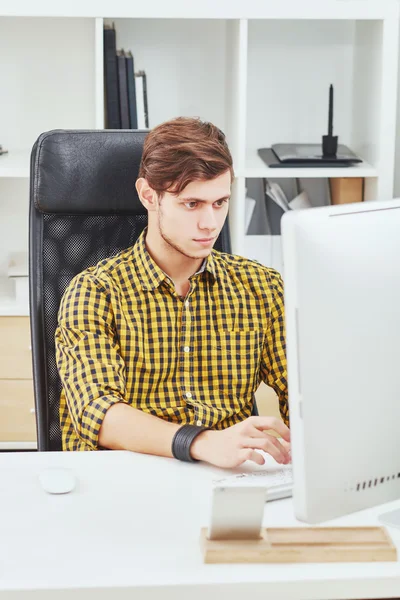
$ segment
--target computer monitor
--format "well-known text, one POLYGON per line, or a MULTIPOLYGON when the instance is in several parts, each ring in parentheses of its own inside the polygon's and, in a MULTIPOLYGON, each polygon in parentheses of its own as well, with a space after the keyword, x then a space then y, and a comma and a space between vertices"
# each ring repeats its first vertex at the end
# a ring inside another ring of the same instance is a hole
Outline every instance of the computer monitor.
POLYGON ((288 382, 294 488, 293 493, 296 518, 309 523, 319 523, 345 514, 400 498, 400 200, 332 206, 287 212, 282 219, 282 231, 287 339, 288 382))

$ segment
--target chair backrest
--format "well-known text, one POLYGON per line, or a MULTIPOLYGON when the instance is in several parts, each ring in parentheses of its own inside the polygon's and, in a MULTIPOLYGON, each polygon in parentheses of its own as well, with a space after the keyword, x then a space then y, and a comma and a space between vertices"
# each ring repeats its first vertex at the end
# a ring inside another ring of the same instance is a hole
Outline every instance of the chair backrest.
MULTIPOLYGON (((54 337, 60 300, 71 279, 82 270, 134 244, 147 222, 147 213, 136 194, 135 183, 138 173, 146 131, 116 130, 70 131, 56 130, 41 134, 34 146, 31 154, 29 256, 30 314, 32 345, 34 389, 39 450, 61 450, 61 434, 59 422, 59 403, 61 384, 56 366, 54 337)), ((226 221, 215 248, 230 253, 229 228, 226 221)))

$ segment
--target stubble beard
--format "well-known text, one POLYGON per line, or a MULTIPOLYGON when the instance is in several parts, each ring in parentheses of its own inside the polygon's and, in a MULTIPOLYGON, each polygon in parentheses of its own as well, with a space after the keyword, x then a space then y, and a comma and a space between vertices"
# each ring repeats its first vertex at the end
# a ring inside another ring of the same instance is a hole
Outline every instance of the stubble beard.
POLYGON ((173 249, 181 254, 187 258, 197 260, 207 258, 202 255, 198 256, 189 254, 185 251, 178 245, 171 240, 164 232, 162 226, 162 221, 161 210, 158 214, 158 226, 160 235, 164 242, 168 245, 167 251, 173 249))

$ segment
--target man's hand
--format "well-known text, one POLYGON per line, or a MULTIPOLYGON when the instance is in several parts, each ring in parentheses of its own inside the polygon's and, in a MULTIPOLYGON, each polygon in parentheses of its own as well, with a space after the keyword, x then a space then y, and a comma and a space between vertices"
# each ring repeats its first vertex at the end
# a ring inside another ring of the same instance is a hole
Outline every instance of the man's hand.
POLYGON ((221 431, 206 431, 197 436, 191 447, 191 454, 193 458, 204 461, 219 467, 228 468, 237 467, 247 460, 251 460, 261 465, 265 462, 263 456, 254 450, 260 449, 270 454, 278 463, 285 464, 290 463, 290 430, 282 421, 274 417, 268 417, 252 416, 242 422, 221 431), (273 429, 287 444, 280 443, 275 436, 268 434, 273 429))

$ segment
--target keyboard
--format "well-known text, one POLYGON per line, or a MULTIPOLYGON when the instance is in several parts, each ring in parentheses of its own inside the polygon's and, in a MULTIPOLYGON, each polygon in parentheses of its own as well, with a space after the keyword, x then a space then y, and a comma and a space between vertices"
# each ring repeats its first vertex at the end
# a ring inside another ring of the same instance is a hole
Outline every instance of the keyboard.
POLYGON ((223 485, 266 486, 266 501, 270 501, 290 497, 292 496, 293 480, 292 465, 282 467, 274 467, 262 468, 249 472, 245 472, 225 477, 225 478, 214 480, 213 484, 223 485))

